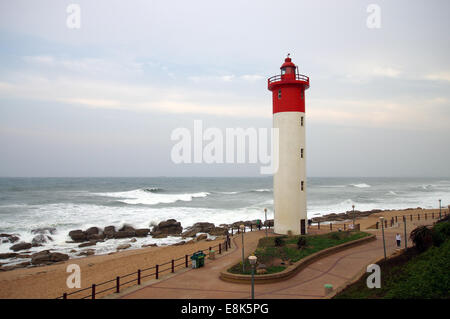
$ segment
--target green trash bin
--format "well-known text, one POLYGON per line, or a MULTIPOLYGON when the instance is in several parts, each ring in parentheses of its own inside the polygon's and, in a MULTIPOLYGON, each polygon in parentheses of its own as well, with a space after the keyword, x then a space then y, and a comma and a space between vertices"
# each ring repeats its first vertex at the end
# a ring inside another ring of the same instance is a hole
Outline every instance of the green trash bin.
POLYGON ((190 258, 192 263, 192 267, 193 269, 198 268, 199 268, 198 253, 194 253, 190 258))
POLYGON ((205 258, 206 255, 201 251, 199 251, 197 257, 198 255, 198 266, 199 268, 204 266, 205 258))

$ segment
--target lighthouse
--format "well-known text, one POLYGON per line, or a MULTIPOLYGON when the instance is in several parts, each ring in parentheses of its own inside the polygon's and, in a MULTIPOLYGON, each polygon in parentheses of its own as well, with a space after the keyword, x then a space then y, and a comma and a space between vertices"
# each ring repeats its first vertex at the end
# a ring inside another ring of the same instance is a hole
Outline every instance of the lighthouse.
POLYGON ((307 228, 306 194, 308 185, 306 183, 306 158, 305 135, 305 90, 309 88, 309 77, 299 74, 298 68, 288 55, 280 69, 280 74, 268 78, 268 89, 272 91, 273 111, 273 127, 279 130, 278 150, 279 154, 279 166, 273 177, 274 209, 274 231, 278 234, 287 234, 291 231, 293 235, 306 234, 307 228))

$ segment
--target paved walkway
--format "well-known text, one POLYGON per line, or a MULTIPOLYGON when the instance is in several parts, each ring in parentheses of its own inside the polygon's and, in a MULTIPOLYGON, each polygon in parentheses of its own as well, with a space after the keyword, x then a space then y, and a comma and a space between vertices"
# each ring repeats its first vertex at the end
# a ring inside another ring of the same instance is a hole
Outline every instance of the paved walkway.
MULTIPOLYGON (((313 263, 293 277, 288 280, 269 284, 260 284, 255 286, 255 298, 283 299, 290 298, 324 298, 324 284, 331 284, 336 288, 344 285, 370 263, 383 256, 383 244, 380 230, 370 232, 377 235, 377 240, 345 250, 319 260, 313 263)), ((142 287, 130 289, 116 297, 134 299, 147 298, 145 299, 164 298, 173 299, 177 298, 188 299, 214 298, 239 299, 250 298, 250 288, 248 284, 239 284, 222 281, 219 277, 220 271, 228 268, 239 261, 242 257, 241 246, 241 235, 233 237, 233 251, 227 255, 219 257, 214 261, 208 261, 202 269, 188 269, 157 281, 150 282, 142 287)), ((398 231, 403 237, 403 229, 401 224, 399 228, 389 228, 385 230, 387 255, 392 254, 396 250, 395 235, 398 231)), ((244 235, 245 242, 246 256, 255 249, 259 238, 265 235, 264 231, 258 232, 249 232, 244 235)))

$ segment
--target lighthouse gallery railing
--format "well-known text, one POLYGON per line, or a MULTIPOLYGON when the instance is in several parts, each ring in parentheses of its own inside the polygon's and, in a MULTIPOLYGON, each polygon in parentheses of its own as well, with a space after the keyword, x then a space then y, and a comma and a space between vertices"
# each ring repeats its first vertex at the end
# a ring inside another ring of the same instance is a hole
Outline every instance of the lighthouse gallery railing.
MULTIPOLYGON (((273 82, 278 82, 283 80, 283 75, 277 75, 270 77, 268 80, 268 84, 275 83, 273 82)), ((301 74, 295 74, 295 80, 306 82, 309 84, 309 77, 301 74)), ((286 80, 288 80, 287 78, 286 80)))

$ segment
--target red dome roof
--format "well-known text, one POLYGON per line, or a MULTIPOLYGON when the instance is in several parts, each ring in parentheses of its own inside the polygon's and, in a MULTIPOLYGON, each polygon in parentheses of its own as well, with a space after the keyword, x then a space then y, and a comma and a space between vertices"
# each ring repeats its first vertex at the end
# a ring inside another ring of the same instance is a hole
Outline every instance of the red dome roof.
POLYGON ((279 68, 281 69, 287 67, 291 67, 295 68, 296 66, 295 64, 291 62, 291 58, 287 57, 285 60, 285 61, 281 67, 279 68))

